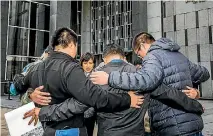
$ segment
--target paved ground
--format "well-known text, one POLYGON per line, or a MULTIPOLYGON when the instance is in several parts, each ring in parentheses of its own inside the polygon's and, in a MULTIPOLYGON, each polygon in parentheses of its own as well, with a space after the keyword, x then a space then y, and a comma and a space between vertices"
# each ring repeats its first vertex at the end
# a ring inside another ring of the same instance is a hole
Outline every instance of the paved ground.
POLYGON ((213 100, 209 101, 211 100, 200 100, 200 102, 203 106, 205 109, 205 111, 203 115, 202 116, 204 123, 204 128, 203 132, 204 136, 213 136, 213 100))
POLYGON ((1 108, 1 136, 8 136, 8 129, 5 121, 4 114, 12 110, 13 109, 5 108, 1 108))
POLYGON ((7 136, 9 135, 7 126, 5 121, 4 114, 10 111, 15 108, 19 107, 21 105, 19 100, 18 97, 13 97, 12 96, 13 100, 7 100, 7 96, 2 96, 1 99, 1 136, 7 136))
MULTIPOLYGON (((1 96, 1 136, 8 136, 8 131, 6 123, 5 124, 4 113, 5 113, 11 110, 20 106, 21 105, 19 101, 18 97, 13 97, 13 100, 7 100, 7 97, 3 96, 2 98, 1 96)), ((200 100, 205 109, 205 113, 202 115, 204 123, 204 128, 203 132, 204 136, 213 136, 213 101, 211 100, 200 100)), ((95 129, 95 133, 97 130, 98 129, 95 129)))

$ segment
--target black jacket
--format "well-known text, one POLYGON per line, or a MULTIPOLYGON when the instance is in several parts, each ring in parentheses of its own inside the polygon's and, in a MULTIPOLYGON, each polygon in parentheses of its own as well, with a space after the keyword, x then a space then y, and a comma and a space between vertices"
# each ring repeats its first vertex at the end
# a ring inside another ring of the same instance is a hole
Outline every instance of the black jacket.
MULTIPOLYGON (((144 134, 144 117, 146 110, 148 107, 149 95, 145 93, 145 100, 143 104, 140 109, 130 108, 126 110, 118 112, 107 113, 103 112, 97 112, 98 133, 98 136, 143 136, 144 134)), ((102 67, 103 68, 97 69, 100 71, 104 71, 108 73, 112 71, 132 72, 136 72, 136 70, 135 66, 129 64, 121 60, 112 60, 111 62, 102 67)), ((112 88, 108 85, 105 85, 101 86, 104 90, 108 90, 112 88)), ((110 90, 116 93, 126 93, 130 90, 121 90, 118 92, 113 91, 115 90, 110 90)))
MULTIPOLYGON (((78 101, 95 108, 101 111, 113 111, 126 109, 130 107, 130 102, 131 102, 130 98, 128 94, 120 94, 110 93, 109 91, 101 89, 101 88, 95 85, 89 80, 85 77, 83 70, 75 60, 67 54, 58 52, 53 52, 47 59, 40 63, 35 66, 29 74, 25 77, 23 91, 26 88, 30 87, 34 89, 40 85, 44 85, 44 91, 50 92, 52 99, 51 104, 59 104, 69 98, 76 98, 78 101)), ((76 127, 84 127, 83 118, 83 113, 81 114, 77 114, 73 116, 73 117, 63 121, 54 121, 56 122, 50 121, 47 117, 45 120, 41 120, 45 128, 47 127, 55 129, 71 128, 76 127)), ((62 107, 65 108, 71 108, 69 107, 62 107)), ((66 116, 66 113, 63 115, 66 116)), ((42 113, 42 108, 41 111, 42 113)))

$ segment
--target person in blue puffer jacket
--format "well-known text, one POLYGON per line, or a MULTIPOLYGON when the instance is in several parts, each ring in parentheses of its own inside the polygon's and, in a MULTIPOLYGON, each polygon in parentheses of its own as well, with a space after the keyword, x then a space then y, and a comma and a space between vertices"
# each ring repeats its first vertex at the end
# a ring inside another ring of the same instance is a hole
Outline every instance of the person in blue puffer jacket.
MULTIPOLYGON (((139 56, 143 58, 142 69, 134 73, 130 73, 124 72, 114 71, 109 74, 102 71, 92 73, 90 76, 93 83, 102 85, 105 84, 109 84, 111 87, 123 89, 138 90, 140 89, 143 92, 149 92, 153 90, 157 87, 162 83, 177 89, 186 93, 186 95, 194 99, 197 96, 193 96, 195 93, 189 90, 193 85, 194 83, 197 84, 208 80, 210 76, 208 70, 204 67, 197 65, 193 63, 181 53, 179 52, 180 46, 172 41, 166 38, 161 38, 157 40, 154 39, 153 36, 145 32, 137 34, 133 41, 133 49, 135 53, 139 56)), ((169 104, 164 104, 156 100, 152 99, 150 102, 149 112, 151 127, 151 131, 153 135, 162 136, 202 136, 202 130, 204 126, 203 121, 201 116, 196 114, 186 112, 179 109, 171 108, 169 104)), ((196 95, 200 93, 197 92, 196 95)))

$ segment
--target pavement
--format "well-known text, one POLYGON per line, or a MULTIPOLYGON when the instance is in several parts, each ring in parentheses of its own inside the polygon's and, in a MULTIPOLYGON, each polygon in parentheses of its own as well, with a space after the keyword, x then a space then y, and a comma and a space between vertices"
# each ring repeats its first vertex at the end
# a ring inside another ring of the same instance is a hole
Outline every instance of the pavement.
POLYGON ((8 128, 4 117, 4 114, 12 110, 21 106, 21 104, 19 98, 20 97, 12 97, 11 96, 12 100, 8 100, 8 97, 6 96, 1 96, 1 136, 9 136, 8 128))
POLYGON ((213 100, 199 100, 199 101, 203 106, 205 109, 204 114, 202 116, 204 123, 203 135, 206 136, 213 136, 213 100))
MULTIPOLYGON (((12 110, 12 109, 20 107, 21 105, 20 101, 18 97, 12 97, 13 100, 9 100, 8 101, 7 96, 1 96, 1 136, 9 136, 8 131, 6 123, 5 124, 4 113, 5 113, 12 110)), ((204 136, 213 136, 213 100, 199 100, 199 101, 203 106, 205 109, 205 111, 203 115, 202 116, 204 123, 204 127, 203 132, 202 132, 204 136)), ((97 131, 97 126, 95 129, 96 133, 97 131)))

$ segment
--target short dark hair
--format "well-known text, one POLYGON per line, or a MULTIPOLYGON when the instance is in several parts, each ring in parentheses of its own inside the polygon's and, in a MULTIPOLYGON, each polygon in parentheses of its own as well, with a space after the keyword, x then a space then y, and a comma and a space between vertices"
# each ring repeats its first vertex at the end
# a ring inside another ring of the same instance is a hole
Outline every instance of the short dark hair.
POLYGON ((138 59, 137 57, 135 61, 134 62, 135 67, 137 65, 142 65, 142 59, 138 57, 138 59))
POLYGON ((113 44, 109 44, 105 46, 104 49, 103 53, 103 57, 106 57, 108 55, 118 54, 122 56, 123 57, 125 57, 125 53, 123 47, 119 46, 121 45, 113 44))
POLYGON ((65 48, 66 47, 72 42, 75 44, 77 43, 77 40, 78 36, 77 35, 73 30, 66 27, 62 27, 55 31, 54 35, 52 37, 51 46, 54 48, 59 45, 60 45, 65 48))
POLYGON ((146 32, 142 32, 138 34, 134 37, 134 38, 132 42, 132 46, 133 50, 134 50, 140 47, 140 44, 143 43, 154 42, 155 40, 155 38, 150 34, 146 32))
POLYGON ((82 67, 83 62, 87 62, 88 61, 91 59, 92 59, 94 64, 95 64, 95 58, 93 54, 88 52, 87 52, 81 56, 80 60, 80 64, 82 67))

